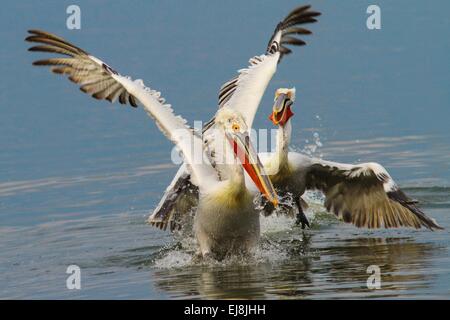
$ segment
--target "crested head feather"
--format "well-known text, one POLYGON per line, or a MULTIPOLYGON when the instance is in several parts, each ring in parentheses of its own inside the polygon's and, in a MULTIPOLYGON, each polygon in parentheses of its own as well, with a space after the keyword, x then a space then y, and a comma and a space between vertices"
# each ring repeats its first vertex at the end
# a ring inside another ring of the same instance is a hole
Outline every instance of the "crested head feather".
POLYGON ((282 94, 286 94, 292 102, 294 102, 296 97, 296 88, 294 87, 292 88, 278 88, 275 93, 275 98, 279 96, 278 95, 282 94))

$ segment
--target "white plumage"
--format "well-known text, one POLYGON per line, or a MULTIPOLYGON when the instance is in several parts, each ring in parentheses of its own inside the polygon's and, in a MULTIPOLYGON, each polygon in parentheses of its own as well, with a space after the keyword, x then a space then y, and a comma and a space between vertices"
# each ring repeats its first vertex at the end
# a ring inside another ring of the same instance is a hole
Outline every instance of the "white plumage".
MULTIPOLYGON (((249 60, 249 66, 238 71, 238 75, 224 84, 220 89, 218 102, 219 108, 228 108, 240 112, 248 127, 251 128, 257 110, 264 93, 270 81, 277 69, 278 64, 284 55, 291 53, 288 45, 298 46, 305 45, 304 41, 295 37, 299 35, 310 35, 311 31, 299 26, 315 22, 320 13, 310 10, 310 6, 300 6, 289 13, 276 27, 267 47, 266 54, 255 56, 249 60)), ((173 218, 181 211, 185 211, 186 205, 195 203, 196 189, 190 182, 190 178, 185 166, 181 166, 171 184, 172 188, 168 188, 153 213, 149 219, 150 223, 165 229, 168 225, 175 226, 173 218)), ((205 148, 212 142, 209 138, 209 130, 214 124, 214 117, 203 128, 205 148)), ((222 156, 215 153, 216 158, 222 156)))
MULTIPOLYGON (((328 161, 309 157, 296 152, 288 152, 291 136, 291 119, 293 115, 291 108, 295 99, 295 89, 277 89, 275 96, 275 101, 272 114, 270 118, 274 124, 278 126, 276 150, 271 153, 259 154, 264 166, 280 196, 287 196, 292 197, 299 213, 296 220, 304 226, 309 223, 303 213, 301 197, 306 190, 321 190, 325 196, 325 206, 328 211, 333 213, 345 222, 352 223, 358 227, 377 228, 406 227, 437 229, 441 228, 434 220, 426 216, 419 208, 416 202, 407 197, 398 187, 384 167, 377 163, 372 162, 353 165, 328 161)), ((273 209, 270 205, 266 207, 269 215, 273 209)))
MULTIPOLYGON (((142 80, 133 80, 123 76, 99 59, 81 49, 54 35, 43 31, 31 30, 27 41, 45 44, 30 48, 30 51, 51 52, 66 55, 70 58, 53 58, 36 61, 34 65, 52 66, 52 71, 61 74, 67 74, 70 80, 80 85, 80 89, 98 99, 106 99, 112 102, 118 99, 122 103, 128 103, 136 107, 139 101, 147 113, 155 122, 162 133, 178 147, 184 157, 185 165, 193 183, 198 188, 199 206, 195 221, 195 228, 201 256, 212 255, 217 258, 223 258, 226 254, 250 250, 259 238, 259 215, 253 205, 253 199, 246 186, 242 168, 248 171, 262 193, 276 205, 277 197, 273 187, 248 139, 248 128, 242 115, 235 109, 224 107, 217 112, 213 129, 218 140, 227 142, 224 153, 230 158, 243 154, 246 158, 257 160, 249 165, 236 161, 221 167, 214 167, 210 161, 210 157, 203 145, 202 138, 190 128, 182 117, 175 115, 171 106, 165 102, 160 93, 145 86, 142 80), (220 178, 226 175, 227 179, 220 178)), ((210 148, 214 148, 214 143, 210 148)))

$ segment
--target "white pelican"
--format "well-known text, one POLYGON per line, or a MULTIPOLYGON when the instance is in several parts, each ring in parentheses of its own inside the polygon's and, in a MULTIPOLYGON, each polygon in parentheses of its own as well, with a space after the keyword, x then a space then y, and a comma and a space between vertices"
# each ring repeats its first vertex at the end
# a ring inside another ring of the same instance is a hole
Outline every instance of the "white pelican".
MULTIPOLYGON (((352 223, 358 227, 375 228, 411 227, 418 228, 441 229, 434 219, 428 217, 417 207, 417 202, 407 197, 398 187, 387 171, 378 163, 363 163, 355 165, 332 162, 309 157, 296 152, 288 152, 291 135, 291 118, 293 114, 291 110, 292 105, 295 100, 295 89, 282 89, 276 90, 273 109, 270 119, 278 128, 276 149, 274 153, 259 154, 264 166, 280 196, 291 195, 298 210, 302 214, 301 197, 306 190, 321 190, 325 196, 325 206, 328 211, 333 213, 347 223, 352 223)), ((305 223, 301 215, 298 215, 299 222, 305 223)))
POLYGON ((225 106, 217 112, 213 126, 216 130, 208 137, 225 143, 224 154, 232 158, 236 157, 240 161, 235 161, 219 168, 212 165, 201 138, 196 132, 186 125, 186 121, 179 116, 175 116, 170 105, 166 104, 160 93, 145 86, 142 81, 122 76, 104 62, 61 38, 47 32, 36 30, 29 30, 30 36, 25 40, 41 44, 28 49, 32 51, 58 53, 66 56, 35 61, 33 65, 50 66, 52 71, 59 74, 67 74, 70 80, 80 85, 80 89, 98 99, 105 99, 113 102, 118 99, 122 103, 129 103, 135 107, 139 101, 150 117, 154 119, 161 132, 176 145, 182 153, 193 184, 199 189, 199 203, 194 224, 195 233, 200 247, 199 254, 206 256, 210 255, 219 259, 230 253, 246 251, 254 245, 259 236, 259 214, 254 207, 252 194, 247 189, 242 168, 243 167, 261 192, 276 206, 277 202, 277 195, 260 162, 258 157, 251 144, 245 119, 236 109, 225 106), (201 158, 190 150, 200 144, 201 158))
MULTIPOLYGON (((219 94, 219 108, 227 107, 239 111, 243 116, 248 127, 251 128, 254 118, 262 97, 282 58, 291 52, 287 45, 301 46, 307 44, 302 40, 297 38, 296 35, 308 35, 312 32, 300 26, 306 24, 315 22, 320 13, 310 10, 310 5, 298 7, 291 11, 276 27, 269 41, 265 54, 251 58, 249 67, 238 71, 238 75, 221 86, 219 94)), ((181 227, 179 220, 191 208, 197 204, 197 188, 190 181, 190 177, 185 165, 182 165, 163 196, 148 222, 164 230, 169 226, 171 230, 181 227)), ((214 118, 203 127, 205 145, 209 145, 208 133, 210 128, 214 123, 214 118)))

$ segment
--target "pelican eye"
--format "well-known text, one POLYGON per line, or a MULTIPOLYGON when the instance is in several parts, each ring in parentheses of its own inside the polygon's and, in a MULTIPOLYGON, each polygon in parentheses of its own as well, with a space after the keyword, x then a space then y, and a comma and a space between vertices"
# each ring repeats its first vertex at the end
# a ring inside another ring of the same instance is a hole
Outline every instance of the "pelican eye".
POLYGON ((236 123, 233 123, 232 126, 232 130, 235 131, 235 132, 240 130, 240 126, 236 123))

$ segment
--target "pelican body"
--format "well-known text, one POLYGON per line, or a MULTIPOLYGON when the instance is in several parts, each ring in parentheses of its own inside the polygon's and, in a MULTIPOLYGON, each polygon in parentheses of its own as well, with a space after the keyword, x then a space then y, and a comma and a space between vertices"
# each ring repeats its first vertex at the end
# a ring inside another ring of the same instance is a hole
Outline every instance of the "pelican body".
MULTIPOLYGON (((357 164, 357 165, 333 162, 310 157, 297 152, 290 152, 289 147, 292 131, 291 120, 293 116, 292 107, 295 100, 295 89, 279 88, 275 94, 275 101, 270 119, 278 127, 277 134, 276 148, 274 152, 258 154, 268 175, 280 198, 292 197, 293 205, 280 205, 284 212, 291 212, 297 210, 297 223, 301 223, 303 228, 309 224, 303 210, 307 206, 302 196, 306 190, 319 190, 325 195, 325 206, 328 211, 335 214, 339 219, 347 223, 351 223, 358 227, 373 228, 393 228, 404 227, 436 229, 442 229, 435 220, 427 216, 418 206, 416 201, 409 198, 398 186, 383 166, 374 162, 357 164)), ((168 191, 171 205, 170 210, 175 211, 180 203, 186 203, 182 198, 189 198, 189 204, 196 206, 196 192, 185 194, 176 190, 185 190, 179 186, 168 191)), ((268 202, 264 206, 264 214, 271 214, 275 207, 268 202)), ((163 215, 158 217, 167 225, 169 215, 163 215)), ((183 185, 187 188, 196 188, 190 184, 188 178, 183 185)), ((257 190, 250 184, 251 194, 257 190)), ((245 176, 246 181, 250 182, 249 177, 245 176)))
MULTIPOLYGON (((291 109, 295 99, 295 88, 289 89, 281 88, 276 91, 272 113, 269 118, 278 127, 276 150, 272 153, 258 154, 280 197, 291 195, 299 212, 297 216, 297 222, 301 222, 303 226, 309 224, 302 210, 302 196, 306 190, 318 190, 323 192, 325 196, 325 208, 345 222, 354 224, 358 227, 377 228, 412 227, 416 228, 441 229, 434 219, 428 217, 421 211, 416 202, 408 197, 397 185, 383 166, 373 162, 354 165, 334 162, 309 157, 299 153, 288 151, 292 131, 291 122, 293 114, 291 109)), ((273 206, 266 206, 266 210, 272 211, 273 206)))
MULTIPOLYGON (((291 109, 292 105, 295 100, 295 88, 289 89, 279 88, 275 94, 275 102, 271 116, 269 118, 273 123, 279 126, 276 137, 276 150, 272 153, 261 153, 259 154, 275 188, 280 191, 282 195, 287 195, 291 196, 297 210, 296 221, 297 224, 301 223, 302 227, 309 226, 309 222, 304 213, 304 209, 308 206, 301 196, 304 192, 306 188, 304 177, 300 177, 294 174, 298 169, 292 163, 292 159, 289 161, 289 146, 292 132, 292 128, 290 118, 294 115, 291 109)), ((272 214, 274 207, 267 203, 264 209, 266 215, 272 214)), ((284 206, 285 211, 291 215, 292 208, 284 206)))
POLYGON ((221 185, 220 189, 214 192, 201 196, 194 220, 194 231, 200 247, 200 252, 202 256, 206 256, 213 252, 215 256, 219 258, 227 256, 231 253, 248 253, 257 243, 259 238, 260 232, 259 212, 255 209, 253 202, 253 195, 245 188, 239 187, 239 182, 233 179, 225 182, 221 185))
POLYGON ((227 160, 220 166, 213 167, 219 173, 213 183, 197 182, 200 187, 198 208, 194 220, 194 230, 199 246, 198 254, 204 257, 209 256, 219 259, 232 254, 249 252, 257 243, 260 235, 259 214, 253 202, 254 195, 246 186, 251 183, 262 192, 276 207, 279 202, 274 188, 265 172, 256 152, 251 144, 246 124, 239 112, 224 107, 217 112, 214 125, 214 134, 208 137, 214 141, 209 143, 209 152, 213 149, 217 152, 221 152, 227 160), (245 181, 244 169, 252 182, 245 181), (219 146, 224 147, 219 150, 219 146))
MULTIPOLYGON (((311 31, 305 28, 304 25, 316 22, 320 12, 312 11, 310 5, 298 7, 291 11, 276 27, 268 43, 265 54, 252 57, 249 61, 250 65, 246 68, 239 70, 237 75, 222 85, 219 92, 218 109, 229 108, 240 112, 248 128, 252 127, 254 118, 262 97, 282 58, 293 51, 287 46, 302 46, 306 44, 303 40, 299 39, 298 35, 310 35, 311 31)), ((163 196, 158 205, 148 219, 149 223, 164 230, 168 227, 173 230, 181 227, 184 215, 198 204, 198 189, 192 182, 187 166, 183 164, 179 169, 163 196)), ((210 149, 211 139, 209 138, 210 130, 214 125, 216 117, 205 124, 203 128, 204 146, 206 150, 210 149)), ((214 147, 209 155, 218 171, 222 165, 214 160, 217 156, 214 147)))
POLYGON ((253 198, 246 183, 243 171, 245 170, 255 186, 276 206, 278 202, 276 193, 261 163, 255 150, 251 144, 245 119, 238 110, 227 107, 223 107, 217 112, 208 137, 210 143, 205 147, 201 136, 186 124, 185 119, 175 115, 170 105, 165 102, 160 93, 145 86, 142 80, 133 80, 120 74, 102 61, 54 34, 38 30, 29 30, 30 36, 25 40, 41 44, 28 49, 32 51, 58 53, 66 56, 35 61, 33 65, 50 66, 54 73, 68 75, 70 80, 80 85, 80 90, 98 99, 105 99, 111 102, 118 100, 123 104, 128 103, 136 108, 140 103, 150 117, 154 120, 161 132, 178 147, 184 158, 186 168, 190 177, 190 183, 198 189, 198 211, 195 218, 194 228, 199 247, 199 255, 221 259, 229 254, 247 252, 257 243, 259 236, 259 215, 253 204, 253 198), (215 166, 211 153, 222 155, 227 160, 220 166, 215 166), (195 150, 200 150, 200 156, 196 153, 195 150))

